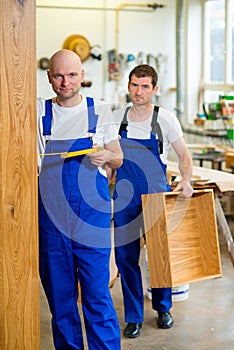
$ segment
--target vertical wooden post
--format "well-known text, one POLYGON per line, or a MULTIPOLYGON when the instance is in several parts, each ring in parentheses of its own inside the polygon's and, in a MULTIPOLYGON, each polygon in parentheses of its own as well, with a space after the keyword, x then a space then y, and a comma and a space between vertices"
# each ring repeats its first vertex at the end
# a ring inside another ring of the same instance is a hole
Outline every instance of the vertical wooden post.
POLYGON ((0 0, 0 7, 0 134, 0 350, 39 350, 40 346, 39 290, 38 265, 37 192, 37 161, 36 138, 36 50, 35 46, 36 16, 36 7, 35 0, 0 0))

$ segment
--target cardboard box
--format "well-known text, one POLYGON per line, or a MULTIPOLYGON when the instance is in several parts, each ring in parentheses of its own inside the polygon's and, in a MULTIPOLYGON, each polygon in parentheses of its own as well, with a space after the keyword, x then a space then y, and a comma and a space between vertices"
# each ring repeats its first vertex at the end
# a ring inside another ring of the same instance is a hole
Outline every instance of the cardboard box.
POLYGON ((214 198, 212 189, 195 191, 191 198, 183 198, 180 193, 174 192, 142 195, 144 221, 146 236, 146 245, 148 256, 148 263, 151 288, 158 288, 173 287, 193 282, 220 277, 222 276, 217 227, 214 204, 214 198))

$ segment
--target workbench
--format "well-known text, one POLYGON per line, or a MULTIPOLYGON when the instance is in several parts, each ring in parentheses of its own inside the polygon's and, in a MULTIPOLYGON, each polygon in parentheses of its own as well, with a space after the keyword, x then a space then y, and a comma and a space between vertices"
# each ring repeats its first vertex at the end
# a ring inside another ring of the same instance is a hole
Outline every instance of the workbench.
MULTIPOLYGON (((230 257, 234 267, 234 243, 232 234, 226 218, 221 204, 220 199, 222 195, 226 195, 229 193, 234 193, 234 174, 229 173, 217 170, 193 166, 193 175, 191 181, 194 189, 213 189, 215 198, 215 205, 217 222, 220 230, 224 236, 230 257)), ((180 178, 179 174, 180 174, 177 162, 169 162, 167 168, 168 173, 170 176, 174 175, 175 179, 172 184, 172 187, 176 185, 180 178)))
POLYGON ((209 137, 222 139, 226 141, 228 140, 228 134, 227 130, 223 129, 224 130, 213 130, 205 129, 204 126, 199 126, 192 124, 187 127, 183 127, 183 132, 188 133, 186 134, 191 134, 204 137, 206 138, 209 137))
POLYGON ((200 167, 203 167, 203 161, 210 161, 212 165, 212 169, 220 170, 221 172, 222 168, 222 164, 226 159, 223 152, 213 151, 209 150, 205 153, 193 153, 192 155, 192 159, 194 160, 198 160, 199 162, 200 167))

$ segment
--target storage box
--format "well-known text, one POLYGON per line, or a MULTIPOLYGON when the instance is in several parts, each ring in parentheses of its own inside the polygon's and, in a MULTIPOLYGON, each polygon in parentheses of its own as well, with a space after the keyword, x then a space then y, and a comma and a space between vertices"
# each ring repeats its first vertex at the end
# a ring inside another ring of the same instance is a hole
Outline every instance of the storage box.
POLYGON ((227 149, 224 154, 226 159, 226 168, 231 168, 232 165, 234 165, 234 150, 231 150, 227 149))
POLYGON ((221 119, 211 120, 205 120, 204 127, 205 130, 225 130, 225 126, 226 127, 224 123, 223 119, 219 118, 221 119))
POLYGON ((212 189, 195 191, 191 198, 182 197, 181 193, 175 192, 142 195, 143 213, 146 236, 146 243, 148 258, 148 264, 150 280, 150 284, 152 288, 158 288, 173 287, 203 280, 220 277, 222 276, 221 267, 217 227, 214 204, 214 198, 212 189))

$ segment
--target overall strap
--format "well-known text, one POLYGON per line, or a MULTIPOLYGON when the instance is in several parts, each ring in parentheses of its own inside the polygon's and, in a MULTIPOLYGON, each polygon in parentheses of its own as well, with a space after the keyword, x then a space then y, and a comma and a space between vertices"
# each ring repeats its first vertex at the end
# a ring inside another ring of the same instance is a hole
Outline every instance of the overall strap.
MULTIPOLYGON (((162 154, 163 152, 163 138, 161 128, 157 120, 158 118, 158 114, 159 108, 158 106, 154 106, 153 114, 152 119, 151 126, 151 130, 152 134, 156 135, 157 133, 159 145, 159 153, 162 154)), ((126 129, 128 124, 127 117, 128 111, 129 111, 131 107, 127 107, 125 111, 123 119, 120 126, 119 133, 121 136, 121 132, 124 131, 126 132, 126 129)))
MULTIPOLYGON (((52 117, 52 99, 50 99, 45 101, 45 116, 42 117, 43 129, 43 135, 45 136, 49 136, 51 135, 52 117)), ((98 117, 99 116, 95 114, 94 107, 94 102, 93 98, 89 97, 87 97, 88 115, 88 123, 89 127, 88 132, 96 133, 96 128, 98 117)))
POLYGON ((159 108, 158 106, 154 106, 153 116, 152 118, 151 129, 152 127, 151 131, 154 135, 156 134, 158 138, 159 146, 159 153, 162 154, 163 152, 163 137, 162 133, 161 128, 157 120, 158 118, 158 114, 159 108))
POLYGON ((51 135, 52 117, 52 99, 49 99, 45 101, 45 116, 42 117, 43 133, 43 137, 44 135, 47 139, 51 135))
POLYGON ((123 119, 120 126, 119 132, 120 136, 122 131, 126 131, 127 126, 128 124, 127 117, 128 111, 129 111, 131 107, 127 107, 125 111, 123 119))
POLYGON ((89 97, 86 97, 88 110, 88 132, 93 133, 97 132, 96 131, 96 128, 97 124, 98 116, 99 115, 95 114, 94 106, 94 102, 93 98, 89 97))

